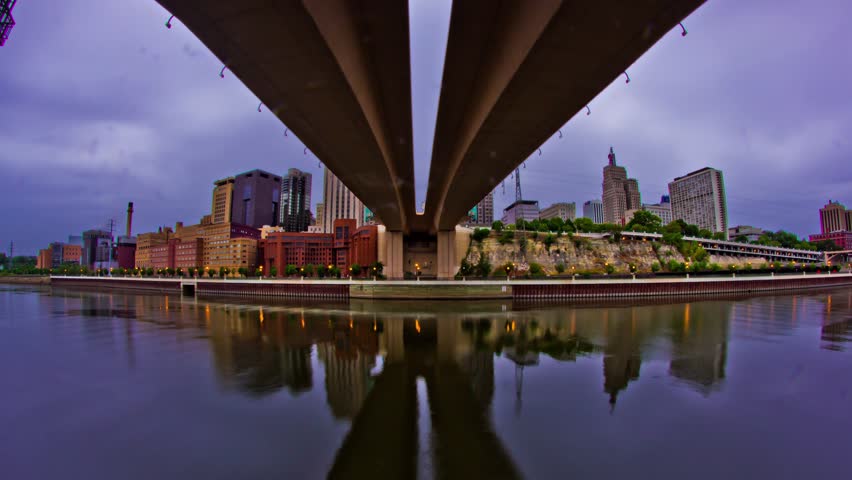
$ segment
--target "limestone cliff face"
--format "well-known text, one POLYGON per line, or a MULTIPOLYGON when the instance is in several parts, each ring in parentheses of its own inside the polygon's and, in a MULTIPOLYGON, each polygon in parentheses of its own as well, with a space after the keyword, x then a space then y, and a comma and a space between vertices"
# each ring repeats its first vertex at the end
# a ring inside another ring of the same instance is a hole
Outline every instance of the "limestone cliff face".
MULTIPOLYGON (((534 262, 542 265, 547 274, 556 274, 556 264, 565 264, 565 273, 579 272, 601 273, 605 271, 607 264, 612 265, 617 273, 630 273, 630 264, 635 266, 637 272, 650 272, 652 264, 657 263, 664 265, 670 261, 684 262, 683 256, 672 246, 654 242, 622 240, 615 242, 602 238, 564 235, 555 239, 549 250, 543 241, 547 234, 539 233, 535 239, 532 234, 527 234, 526 246, 522 246, 522 233, 516 233, 515 241, 504 245, 499 244, 499 234, 493 233, 480 243, 472 240, 466 258, 468 262, 474 265, 480 261, 481 256, 485 255, 493 268, 509 263, 515 263, 517 270, 523 272, 529 269, 529 264, 534 262)), ((733 263, 741 265, 751 261, 756 267, 765 261, 761 258, 742 259, 736 258, 711 256, 710 262, 717 263, 724 268, 733 263)))

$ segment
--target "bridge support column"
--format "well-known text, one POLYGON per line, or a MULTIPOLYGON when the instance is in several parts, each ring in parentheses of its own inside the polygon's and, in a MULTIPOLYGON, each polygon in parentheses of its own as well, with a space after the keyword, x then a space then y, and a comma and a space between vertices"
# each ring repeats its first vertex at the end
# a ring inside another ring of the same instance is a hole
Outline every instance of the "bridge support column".
POLYGON ((384 274, 390 279, 403 279, 403 233, 395 231, 384 231, 380 236, 378 248, 379 248, 379 259, 384 265, 384 274))
POLYGON ((443 280, 452 279, 457 270, 458 266, 454 261, 455 255, 455 231, 440 231, 437 235, 437 273, 438 279, 443 280))
POLYGON ((466 252, 470 239, 470 232, 466 229, 458 228, 451 231, 439 231, 437 235, 437 273, 438 279, 445 280, 453 279, 459 268, 461 260, 466 252))

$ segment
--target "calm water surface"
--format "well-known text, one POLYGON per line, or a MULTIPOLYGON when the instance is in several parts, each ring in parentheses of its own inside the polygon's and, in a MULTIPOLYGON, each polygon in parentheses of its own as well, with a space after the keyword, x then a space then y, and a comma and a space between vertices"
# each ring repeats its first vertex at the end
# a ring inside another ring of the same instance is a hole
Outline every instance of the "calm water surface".
POLYGON ((671 304, 528 306, 508 303, 370 303, 240 304, 225 300, 0 286, 0 466, 2 478, 228 478, 850 478, 849 454, 852 432, 852 288, 817 293, 671 304))

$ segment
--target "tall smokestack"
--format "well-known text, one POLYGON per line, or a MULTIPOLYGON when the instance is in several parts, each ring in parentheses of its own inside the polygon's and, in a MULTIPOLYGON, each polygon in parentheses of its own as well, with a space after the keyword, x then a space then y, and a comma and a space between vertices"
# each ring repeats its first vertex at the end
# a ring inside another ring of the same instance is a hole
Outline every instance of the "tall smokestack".
POLYGON ((133 202, 129 202, 127 210, 126 231, 126 237, 130 237, 132 233, 132 226, 133 206, 133 202))

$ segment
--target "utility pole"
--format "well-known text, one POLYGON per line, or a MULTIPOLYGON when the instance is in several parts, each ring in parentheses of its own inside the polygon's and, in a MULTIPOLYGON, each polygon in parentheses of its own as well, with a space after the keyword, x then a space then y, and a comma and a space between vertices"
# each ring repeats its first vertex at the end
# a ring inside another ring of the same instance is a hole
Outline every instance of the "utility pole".
POLYGON ((107 223, 108 231, 109 229, 108 250, 108 276, 111 276, 111 271, 113 247, 113 232, 115 228, 116 222, 115 218, 110 218, 107 223))

